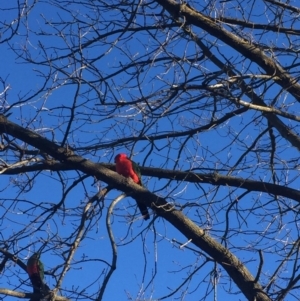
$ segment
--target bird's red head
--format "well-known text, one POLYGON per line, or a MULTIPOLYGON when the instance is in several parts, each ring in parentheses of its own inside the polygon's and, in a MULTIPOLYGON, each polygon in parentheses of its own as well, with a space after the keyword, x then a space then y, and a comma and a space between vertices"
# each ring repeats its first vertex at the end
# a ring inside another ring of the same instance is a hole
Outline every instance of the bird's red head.
POLYGON ((115 164, 116 163, 123 159, 127 158, 127 155, 123 153, 121 153, 116 156, 114 162, 115 160, 115 164))

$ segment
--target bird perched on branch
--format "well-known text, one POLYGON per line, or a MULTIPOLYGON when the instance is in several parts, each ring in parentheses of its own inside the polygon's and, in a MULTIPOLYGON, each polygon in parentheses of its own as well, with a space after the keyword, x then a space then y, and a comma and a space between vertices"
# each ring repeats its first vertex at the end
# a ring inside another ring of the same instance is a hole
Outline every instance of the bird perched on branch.
MULTIPOLYGON (((40 294, 44 295, 50 291, 50 289, 44 282, 44 268, 43 264, 40 260, 40 257, 38 253, 34 253, 29 259, 27 263, 27 272, 31 281, 33 288, 33 293, 40 294)), ((41 300, 39 299, 34 299, 37 300, 41 300)))
MULTIPOLYGON (((140 169, 138 164, 128 158, 126 154, 120 153, 122 154, 118 154, 115 158, 116 168, 117 173, 124 176, 125 177, 130 178, 137 184, 141 186, 143 186, 141 178, 141 174, 140 169)), ((146 205, 139 203, 137 203, 139 209, 145 220, 149 219, 149 215, 148 210, 146 205)))

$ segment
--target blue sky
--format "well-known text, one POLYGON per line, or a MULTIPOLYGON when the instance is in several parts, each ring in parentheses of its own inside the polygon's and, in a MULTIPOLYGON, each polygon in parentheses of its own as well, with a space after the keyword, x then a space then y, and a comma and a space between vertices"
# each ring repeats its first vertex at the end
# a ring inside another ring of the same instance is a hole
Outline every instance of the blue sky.
MULTIPOLYGON (((76 149, 78 154, 95 162, 113 163, 114 156, 121 151, 132 155, 135 161, 143 165, 167 169, 186 170, 195 169, 199 172, 211 172, 217 170, 225 174, 233 167, 232 175, 268 182, 272 179, 269 165, 268 134, 263 135, 249 154, 236 166, 246 150, 267 126, 260 113, 252 110, 229 120, 221 126, 197 133, 183 145, 185 137, 160 139, 152 143, 145 139, 136 143, 118 144, 118 138, 154 136, 183 131, 203 126, 212 120, 238 109, 226 100, 220 101, 220 108, 215 114, 205 108, 215 100, 207 92, 198 89, 190 90, 173 100, 165 101, 170 95, 170 88, 185 82, 199 86, 207 76, 219 70, 206 58, 199 64, 194 58, 202 54, 194 42, 181 39, 179 28, 157 31, 157 39, 144 33, 117 33, 101 39, 73 55, 71 50, 104 33, 106 22, 116 20, 125 25, 117 10, 98 15, 99 11, 77 4, 65 6, 83 23, 75 22, 66 28, 58 22, 71 19, 71 15, 62 8, 39 1, 21 25, 16 36, 7 43, 1 44, 0 75, 9 87, 7 94, 0 99, 5 110, 10 105, 11 120, 60 143, 67 131, 73 105, 75 117, 65 143, 76 149), (25 56, 26 52, 37 63, 30 64, 17 54, 25 56), (150 107, 141 101, 138 106, 132 102, 147 96, 150 107), (143 61, 155 58, 162 60, 141 67, 143 61), (141 63, 118 73, 119 68, 135 62, 141 63), (97 16, 100 21, 91 26, 85 26, 84 22, 90 21, 97 16), (177 64, 175 58, 182 57, 184 52, 185 63, 177 64), (50 68, 45 57, 46 53, 53 61, 50 68), (114 108, 117 101, 129 104, 114 108), (166 43, 167 55, 159 44, 166 43), (24 25, 32 29, 28 36, 24 25), (168 56, 174 58, 174 63, 167 61, 168 56), (61 59, 53 59, 62 55, 67 55, 61 59), (79 32, 82 40, 75 38, 79 32), (82 56, 84 64, 78 63, 82 56), (46 74, 51 74, 46 82, 46 74)), ((207 184, 196 185, 189 183, 142 177, 148 189, 181 206, 198 203, 198 208, 187 206, 183 209, 191 219, 220 242, 229 221, 228 247, 247 267, 255 277, 259 262, 258 246, 265 250, 264 276, 260 279, 262 283, 273 273, 284 252, 284 247, 297 238, 297 213, 288 210, 294 203, 256 192, 241 196, 246 191, 236 188, 211 186, 207 184), (285 213, 278 217, 278 202, 285 213), (234 209, 225 215, 231 203, 234 209)), ((182 300, 199 300, 204 289, 211 291, 214 262, 205 262, 206 255, 191 244, 178 248, 188 240, 160 218, 154 224, 137 220, 130 224, 128 216, 134 213, 136 203, 129 197, 119 203, 113 212, 112 227, 118 249, 117 267, 105 291, 104 300, 154 300, 167 295, 185 281, 188 276, 195 272, 194 276, 184 284, 175 296, 182 300)), ((26 174, 2 177, 0 214, 2 218, 1 233, 3 239, 15 236, 17 241, 9 251, 17 254, 24 262, 47 241, 42 257, 46 271, 55 273, 58 278, 63 266, 54 271, 55 266, 63 263, 88 198, 94 195, 105 183, 95 183, 91 176, 75 186, 70 192, 66 193, 80 175, 75 171, 66 171, 59 174, 45 170, 39 174, 26 174), (64 204, 50 219, 51 208, 62 200, 66 192, 64 204), (31 185, 21 192, 21 184, 31 178, 31 185)), ((107 266, 102 261, 111 262, 111 250, 105 223, 108 206, 120 192, 114 189, 103 204, 95 204, 89 229, 75 255, 72 265, 63 282, 61 294, 67 296, 70 290, 85 291, 85 295, 94 297, 102 283, 107 266)), ((298 152, 279 136, 276 141, 278 150, 275 157, 280 182, 298 189, 298 152), (287 163, 286 159, 294 159, 294 163, 287 163)), ((242 60, 236 51, 199 30, 194 29, 205 42, 219 45, 220 53, 215 53, 220 59, 227 58, 241 74, 260 73, 256 65, 242 60)), ((267 83, 256 88, 256 92, 262 94, 269 104, 277 93, 281 93, 277 106, 297 114, 300 108, 289 95, 281 92, 278 86, 267 83)), ((11 289, 18 285, 18 291, 31 291, 27 274, 11 264, 9 268, 10 284, 7 276, 1 278, 0 285, 11 289)), ((224 270, 217 266, 219 276, 217 290, 218 300, 228 298, 228 291, 237 292, 236 286, 230 282, 224 270)), ((0 17, 8 24, 16 17, 16 10, 6 10, 3 6, 0 17)), ((157 17, 150 15, 145 20, 139 16, 135 26, 158 24, 157 17)), ((284 44, 283 38, 266 35, 262 42, 284 44)), ((0 158, 9 164, 17 162, 13 152, 7 152, 0 158)), ((228 16, 241 17, 240 12, 228 1, 228 16)), ((257 1, 256 11, 252 21, 261 20, 260 9, 261 2, 257 1)), ((46 281, 52 289, 58 280, 46 274, 46 281)), ((239 294, 230 295, 230 300, 236 301, 244 298, 239 294)), ((217 84, 223 75, 210 80, 209 84, 217 84)), ((289 276, 291 263, 286 263, 284 272, 289 276)), ((297 131, 299 124, 285 121, 297 131)), ((291 59, 285 57, 281 64, 288 64, 291 59)), ((118 30, 117 25, 107 31, 118 30)), ((250 101, 244 95, 243 100, 250 101)), ((209 298, 213 299, 212 290, 209 298)))

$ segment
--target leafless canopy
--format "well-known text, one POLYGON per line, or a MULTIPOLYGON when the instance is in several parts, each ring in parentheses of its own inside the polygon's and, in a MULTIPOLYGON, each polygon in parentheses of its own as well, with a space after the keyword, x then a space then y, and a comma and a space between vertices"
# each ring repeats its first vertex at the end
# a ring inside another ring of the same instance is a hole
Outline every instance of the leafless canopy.
POLYGON ((30 298, 32 290, 24 265, 33 252, 40 252, 45 265, 46 282, 52 288, 52 300, 206 300, 295 301, 300 299, 299 288, 300 271, 299 248, 299 156, 300 86, 299 82, 300 8, 297 0, 218 0, 214 1, 136 0, 100 0, 62 1, 12 0, 0 5, 1 68, 0 73, 0 175, 0 252, 1 294, 15 298, 30 298), (122 151, 140 164, 146 189, 115 173, 113 158, 122 151), (136 208, 136 202, 144 202, 152 213, 150 221, 144 222, 136 208))

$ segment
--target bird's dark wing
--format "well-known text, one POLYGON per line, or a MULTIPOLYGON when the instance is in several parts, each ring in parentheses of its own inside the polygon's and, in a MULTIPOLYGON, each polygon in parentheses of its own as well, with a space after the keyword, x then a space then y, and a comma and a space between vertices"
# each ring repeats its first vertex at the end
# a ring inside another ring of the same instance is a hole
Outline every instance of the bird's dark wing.
POLYGON ((132 164, 132 168, 136 175, 138 176, 140 183, 137 183, 142 186, 143 186, 142 180, 141 177, 141 172, 138 164, 135 162, 131 160, 130 160, 132 164))
MULTIPOLYGON (((132 168, 136 175, 138 176, 139 180, 139 185, 143 186, 142 180, 141 177, 141 172, 138 164, 131 160, 130 160, 132 164, 132 168)), ((143 204, 139 203, 137 203, 137 205, 140 211, 143 216, 144 219, 146 220, 150 218, 147 206, 143 204)))

